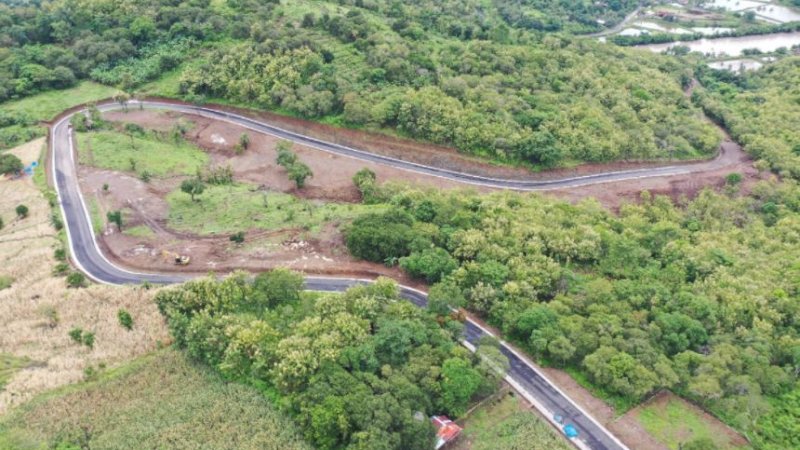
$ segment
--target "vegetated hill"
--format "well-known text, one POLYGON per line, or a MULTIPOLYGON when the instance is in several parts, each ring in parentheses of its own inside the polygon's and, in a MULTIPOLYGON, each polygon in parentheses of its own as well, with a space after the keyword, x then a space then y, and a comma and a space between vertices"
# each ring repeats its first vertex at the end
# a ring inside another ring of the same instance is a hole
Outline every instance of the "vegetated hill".
POLYGON ((403 190, 384 200, 395 207, 383 214, 369 214, 355 220, 346 235, 347 245, 355 256, 374 261, 397 261, 409 274, 432 283, 428 302, 435 311, 448 315, 447 304, 461 305, 485 318, 541 361, 564 367, 592 385, 595 392, 625 410, 659 389, 670 389, 701 404, 743 432, 762 448, 798 448, 800 353, 800 187, 793 181, 759 183, 751 196, 736 196, 740 177, 730 176, 723 194, 705 190, 694 200, 678 207, 666 197, 642 196, 642 204, 623 206, 616 216, 593 201, 573 205, 528 194, 504 193, 481 195, 403 190))
POLYGON ((707 110, 709 114, 725 126, 753 157, 762 160, 766 166, 786 177, 800 179, 800 108, 800 57, 790 57, 757 71, 738 73, 705 69, 701 79, 706 90, 696 92, 695 99, 707 110))
MULTIPOLYGON (((22 96, 44 89, 61 88, 87 77, 131 91, 170 72, 164 83, 170 83, 178 95, 194 101, 228 101, 352 127, 365 127, 457 147, 460 151, 510 163, 544 167, 588 161, 597 162, 631 159, 686 159, 712 155, 721 136, 682 95, 681 84, 691 79, 674 59, 645 52, 620 49, 591 41, 530 31, 520 18, 507 23, 502 17, 534 17, 533 9, 542 9, 544 16, 556 18, 549 8, 566 9, 565 2, 498 2, 497 6, 468 0, 447 2, 421 1, 408 3, 381 1, 332 2, 299 0, 282 4, 246 1, 173 3, 154 0, 132 4, 107 0, 77 4, 56 0, 39 9, 0 7, 3 25, 0 37, 0 100, 22 96)), ((25 120, 12 114, 5 121, 11 124, 25 120)), ((170 91, 156 82, 150 92, 170 91)), ((615 10, 624 11, 630 2, 619 2, 615 10)), ((591 10, 595 2, 578 2, 591 10)), ((581 15, 579 7, 567 15, 581 15)))

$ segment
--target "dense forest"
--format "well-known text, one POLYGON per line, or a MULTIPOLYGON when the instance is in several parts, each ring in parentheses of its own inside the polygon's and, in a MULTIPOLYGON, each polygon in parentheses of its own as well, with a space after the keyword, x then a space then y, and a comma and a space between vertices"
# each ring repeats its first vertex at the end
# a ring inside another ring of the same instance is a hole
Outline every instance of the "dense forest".
POLYGON ((303 277, 282 269, 257 276, 252 282, 243 274, 231 276, 222 281, 207 279, 190 282, 181 287, 159 292, 156 300, 179 347, 184 348, 191 357, 217 368, 226 378, 251 384, 262 390, 297 421, 308 442, 321 449, 431 449, 435 433, 428 416, 444 413, 456 418, 465 413, 473 397, 490 394, 495 390, 507 361, 492 343, 481 345, 477 356, 458 343, 462 328, 458 321, 448 319, 437 321, 433 315, 399 298, 397 286, 390 280, 379 280, 373 285, 352 288, 343 294, 310 295, 301 293, 303 277))
MULTIPOLYGON (((514 21, 507 23, 502 16, 532 17, 530 13, 501 13, 516 8, 565 9, 564 2, 501 2, 493 8, 480 2, 386 1, 265 3, 244 1, 179 3, 160 0, 134 2, 102 1, 77 3, 57 0, 43 3, 41 8, 0 6, 0 100, 16 98, 42 90, 65 87, 87 77, 131 92, 169 72, 179 79, 180 95, 193 102, 222 101, 272 110, 350 127, 375 129, 458 148, 463 152, 530 167, 547 167, 573 163, 647 159, 686 159, 712 155, 721 137, 682 93, 691 76, 672 58, 621 49, 566 35, 544 35, 514 21)), ((5 115, 2 123, 12 127, 31 121, 25 116, 5 115)), ((626 11, 633 2, 620 2, 618 12, 626 11)), ((595 2, 582 2, 590 12, 595 2)))
MULTIPOLYGON (((738 178, 733 176, 722 194, 704 190, 695 200, 676 207, 668 198, 643 195, 641 204, 624 206, 616 216, 592 200, 573 205, 536 196, 505 193, 482 195, 386 189, 385 200, 395 207, 385 214, 369 214, 355 220, 347 233, 347 245, 355 256, 378 262, 397 263, 413 276, 432 282, 429 307, 440 314, 449 314, 446 304, 460 305, 481 315, 541 361, 576 370, 604 392, 634 405, 658 389, 670 389, 700 403, 748 435, 761 448, 796 448, 800 443, 797 377, 800 373, 800 189, 795 182, 761 182, 750 196, 738 196, 738 178)), ((372 193, 372 201, 380 201, 380 194, 372 193)))
POLYGON ((704 107, 709 114, 729 129, 735 139, 744 145, 747 151, 756 158, 762 160, 765 166, 785 177, 800 179, 800 104, 800 57, 789 57, 768 66, 762 70, 738 74, 725 71, 703 70, 701 80, 706 89, 696 91, 695 100, 704 107))

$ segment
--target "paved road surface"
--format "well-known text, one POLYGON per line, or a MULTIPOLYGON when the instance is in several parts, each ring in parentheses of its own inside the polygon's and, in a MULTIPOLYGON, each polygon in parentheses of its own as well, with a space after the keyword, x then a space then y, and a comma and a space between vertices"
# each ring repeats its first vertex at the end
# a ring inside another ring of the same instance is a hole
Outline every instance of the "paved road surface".
MULTIPOLYGON (((168 284, 184 282, 195 275, 171 273, 135 273, 116 266, 107 259, 97 245, 90 216, 78 185, 72 135, 68 116, 53 125, 51 135, 52 172, 66 226, 72 258, 81 270, 97 282, 116 285, 141 283, 145 281, 158 284, 168 284)), ((331 152, 469 183, 524 190, 555 186, 561 187, 625 179, 629 177, 657 176, 685 169, 678 167, 612 173, 558 181, 536 182, 515 181, 485 178, 419 165, 324 142, 276 128, 267 124, 226 112, 199 107, 147 102, 146 107, 181 111, 236 123, 249 128, 331 152)), ((506 380, 548 417, 558 414, 565 418, 565 423, 575 424, 581 434, 573 443, 579 447, 602 450, 627 450, 625 446, 549 381, 544 375, 511 348, 504 344, 500 350, 509 358, 510 367, 506 380)), ((326 291, 342 291, 353 285, 371 282, 367 280, 316 277, 306 277, 306 287, 313 290, 326 291)), ((465 345, 474 348, 480 338, 491 333, 469 319, 465 324, 465 345)), ((424 293, 408 287, 401 287, 402 296, 420 307, 427 305, 427 297, 424 293)), ((105 105, 100 108, 104 110, 116 109, 119 105, 105 105)))

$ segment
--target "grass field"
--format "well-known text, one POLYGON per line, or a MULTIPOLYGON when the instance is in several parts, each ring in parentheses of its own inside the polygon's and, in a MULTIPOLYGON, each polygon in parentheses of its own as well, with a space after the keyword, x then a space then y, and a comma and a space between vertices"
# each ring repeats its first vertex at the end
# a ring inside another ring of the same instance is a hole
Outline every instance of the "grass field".
POLYGON ((193 202, 188 195, 178 190, 167 195, 169 210, 168 225, 176 230, 193 232, 201 234, 228 233, 253 229, 272 230, 292 228, 303 228, 312 232, 317 232, 323 224, 333 221, 343 221, 352 219, 365 212, 377 208, 369 205, 337 203, 327 203, 304 200, 285 193, 258 191, 254 185, 238 183, 233 185, 217 186, 207 186, 205 191, 193 202))
POLYGON ((463 423, 464 431, 451 450, 568 450, 574 448, 544 420, 531 411, 523 409, 520 401, 515 396, 505 395, 500 400, 484 404, 470 415, 463 423))
POLYGON ((72 88, 61 90, 48 91, 19 100, 5 103, 0 105, 4 111, 24 113, 37 120, 49 120, 68 108, 81 104, 99 100, 113 96, 118 90, 114 88, 87 81, 85 81, 72 88))
POLYGON ((140 225, 135 227, 127 228, 123 228, 123 234, 128 235, 134 237, 145 238, 154 236, 154 232, 148 227, 144 225, 140 225))
POLYGON ((704 413, 685 401, 670 394, 662 397, 658 397, 640 408, 637 412, 638 420, 649 434, 670 449, 679 449, 688 442, 696 440, 711 440, 718 449, 726 449, 741 448, 733 441, 742 439, 716 419, 704 413))
POLYGON ((185 142, 177 143, 169 141, 161 141, 150 135, 143 135, 139 137, 132 137, 116 131, 99 131, 101 132, 78 133, 78 139, 79 159, 81 164, 112 170, 136 172, 140 174, 146 172, 153 176, 192 175, 196 173, 198 169, 208 164, 209 159, 207 154, 197 147, 185 142))
POLYGON ((26 117, 26 122, 0 128, 0 150, 12 147, 45 135, 47 129, 38 125, 37 121, 48 121, 66 109, 80 104, 98 100, 112 96, 118 90, 92 82, 82 82, 75 87, 63 90, 48 91, 19 100, 7 102, 0 104, 0 110, 13 116, 20 115, 26 117))
POLYGON ((143 449, 238 449, 301 449, 308 448, 300 438, 292 422, 267 401, 258 391, 238 383, 226 383, 209 369, 197 365, 175 350, 164 349, 137 359, 114 370, 101 371, 96 380, 66 387, 38 396, 0 419, 0 449, 81 448, 114 450, 143 449))

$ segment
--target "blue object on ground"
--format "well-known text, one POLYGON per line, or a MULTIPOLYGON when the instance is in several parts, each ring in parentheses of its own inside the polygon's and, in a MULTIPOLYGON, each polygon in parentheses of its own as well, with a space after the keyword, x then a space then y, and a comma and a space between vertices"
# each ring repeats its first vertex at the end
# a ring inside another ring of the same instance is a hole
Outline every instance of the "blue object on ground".
POLYGON ((577 429, 574 425, 570 424, 566 424, 563 428, 565 435, 569 438, 574 438, 578 437, 579 434, 577 429))

